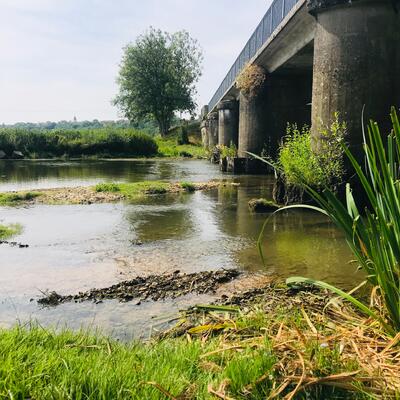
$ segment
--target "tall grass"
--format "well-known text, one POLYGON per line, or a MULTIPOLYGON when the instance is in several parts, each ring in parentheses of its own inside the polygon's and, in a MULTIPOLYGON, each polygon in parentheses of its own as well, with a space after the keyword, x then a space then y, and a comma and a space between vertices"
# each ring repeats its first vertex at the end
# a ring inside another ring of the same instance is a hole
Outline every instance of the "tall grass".
POLYGON ((347 146, 343 144, 344 151, 351 163, 364 193, 358 193, 354 196, 349 183, 346 187, 346 197, 345 202, 341 201, 333 191, 327 187, 321 194, 307 186, 308 191, 320 207, 299 205, 283 208, 304 207, 311 208, 328 216, 339 228, 345 235, 348 244, 360 265, 367 273, 367 279, 375 288, 383 305, 378 310, 368 307, 351 296, 323 282, 316 282, 305 278, 295 277, 288 280, 289 283, 300 282, 309 282, 330 289, 349 300, 368 315, 380 321, 392 335, 400 331, 400 176, 400 125, 396 110, 392 107, 391 116, 393 128, 390 134, 383 140, 378 124, 371 121, 364 136, 365 167, 359 163, 347 146), (367 201, 369 205, 361 209, 359 202, 354 197, 360 198, 367 201))
POLYGON ((12 155, 13 151, 21 151, 25 156, 32 157, 88 156, 100 155, 111 156, 149 156, 156 155, 158 151, 158 147, 153 138, 141 132, 131 129, 125 129, 107 128, 87 130, 56 130, 52 131, 40 130, 30 130, 14 128, 2 128, 0 131, 0 150, 4 151, 8 156, 12 155))

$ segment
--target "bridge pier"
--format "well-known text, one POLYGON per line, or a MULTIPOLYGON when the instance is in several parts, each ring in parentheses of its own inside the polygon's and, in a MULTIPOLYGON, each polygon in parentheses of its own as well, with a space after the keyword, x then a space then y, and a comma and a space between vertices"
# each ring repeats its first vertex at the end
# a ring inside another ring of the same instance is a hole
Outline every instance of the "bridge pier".
POLYGON ((218 144, 218 124, 219 126, 218 119, 218 112, 211 112, 208 116, 207 120, 208 126, 208 146, 211 150, 212 149, 218 144))
POLYGON ((287 123, 295 123, 300 127, 311 122, 311 112, 310 105, 312 93, 312 76, 311 71, 296 73, 279 73, 268 75, 265 85, 256 97, 250 99, 241 93, 239 99, 239 157, 250 158, 246 151, 259 155, 265 150, 270 157, 275 158, 282 138, 286 133, 287 123))
POLYGON ((238 102, 234 100, 224 100, 219 103, 217 107, 219 115, 218 118, 218 144, 229 147, 232 144, 238 147, 238 132, 239 128, 238 121, 238 102))
POLYGON ((314 63, 312 109, 312 132, 314 149, 318 151, 323 139, 321 131, 332 123, 333 114, 338 111, 342 120, 346 121, 349 133, 348 142, 353 146, 359 147, 362 142, 362 133, 361 114, 365 105, 365 120, 371 118, 379 122, 382 127, 388 129, 390 105, 400 107, 400 15, 395 12, 393 0, 308 0, 309 12, 315 16, 317 22, 314 43, 314 63))

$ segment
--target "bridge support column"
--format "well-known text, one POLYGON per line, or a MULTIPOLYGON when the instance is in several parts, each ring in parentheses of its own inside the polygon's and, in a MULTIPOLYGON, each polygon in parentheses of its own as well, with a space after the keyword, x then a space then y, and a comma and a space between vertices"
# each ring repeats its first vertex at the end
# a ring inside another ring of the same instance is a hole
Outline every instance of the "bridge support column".
POLYGON ((202 141, 202 144, 205 149, 208 149, 209 147, 209 124, 207 120, 204 120, 201 122, 200 129, 202 141))
POLYGON ((208 125, 208 145, 210 149, 213 149, 218 143, 218 114, 217 112, 213 112, 208 115, 207 119, 208 125))
POLYGON ((305 124, 310 125, 311 119, 311 110, 309 105, 311 101, 312 91, 312 80, 311 71, 306 71, 299 73, 275 73, 267 76, 265 84, 256 97, 248 98, 241 92, 239 100, 239 157, 251 157, 245 152, 249 152, 260 155, 264 149, 270 157, 275 158, 282 138, 286 133, 287 123, 296 123, 300 128, 305 124))
POLYGON ((365 104, 365 120, 372 118, 378 121, 383 128, 388 129, 390 106, 400 106, 400 15, 394 11, 394 0, 308 0, 309 11, 316 17, 317 21, 314 45, 314 63, 312 109, 312 132, 314 149, 318 150, 323 139, 321 131, 331 125, 334 112, 339 112, 341 119, 347 122, 349 135, 348 140, 351 145, 359 147, 362 142, 362 132, 361 115, 365 104))
POLYGON ((218 144, 229 147, 232 144, 238 147, 238 132, 239 128, 238 113, 238 105, 237 101, 233 100, 224 100, 219 103, 217 108, 219 113, 218 122, 218 144))

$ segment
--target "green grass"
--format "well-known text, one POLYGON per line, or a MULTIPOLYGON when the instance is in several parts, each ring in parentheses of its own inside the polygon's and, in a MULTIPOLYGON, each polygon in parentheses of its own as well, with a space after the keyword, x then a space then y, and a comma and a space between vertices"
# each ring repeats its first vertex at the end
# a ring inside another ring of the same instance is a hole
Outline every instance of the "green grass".
POLYGON ((14 193, 0 193, 0 206, 18 205, 19 204, 32 200, 37 197, 41 195, 40 192, 16 192, 14 193))
POLYGON ((167 182, 155 181, 142 181, 144 182, 124 183, 102 183, 98 184, 93 188, 97 192, 116 192, 121 193, 124 197, 128 198, 134 198, 142 196, 148 194, 163 194, 168 192, 171 188, 171 184, 167 182))
POLYGON ((188 192, 194 192, 196 189, 195 185, 193 183, 185 181, 184 181, 180 183, 180 185, 181 187, 188 192))
POLYGON ((207 152, 199 143, 193 144, 185 144, 181 145, 177 144, 177 139, 176 135, 170 135, 166 138, 157 137, 156 142, 158 146, 158 151, 160 156, 165 157, 183 157, 200 159, 207 158, 207 152))
POLYGON ((4 225, 0 224, 0 240, 8 239, 12 237, 21 233, 22 231, 22 226, 19 224, 14 224, 4 225))
MULTIPOLYGON (((64 331, 57 333, 34 326, 29 329, 19 327, 0 331, 0 398, 15 399, 108 399, 142 399, 151 400, 173 398, 206 400, 216 398, 207 392, 210 384, 216 391, 223 381, 227 383, 226 398, 261 400, 267 398, 273 386, 278 384, 279 370, 276 366, 278 359, 265 332, 267 328, 276 322, 289 320, 286 311, 272 321, 268 315, 260 311, 247 316, 240 315, 235 321, 235 332, 247 340, 247 344, 233 340, 224 345, 241 344, 245 346, 242 351, 219 351, 211 355, 205 355, 223 347, 222 336, 216 335, 204 340, 204 336, 194 337, 189 342, 186 337, 153 341, 149 343, 121 343, 102 336, 79 332, 64 331), (256 338, 255 346, 248 341, 256 338), (161 392, 169 392, 168 397, 161 392)), ((316 376, 323 376, 358 367, 353 363, 346 363, 341 360, 337 349, 322 348, 312 342, 304 348, 303 357, 307 360, 316 360, 316 376)), ((314 399, 325 398, 358 398, 354 397, 336 397, 341 391, 323 387, 315 394, 315 388, 310 389, 304 398, 314 399)), ((287 389, 294 390, 293 385, 287 389)))

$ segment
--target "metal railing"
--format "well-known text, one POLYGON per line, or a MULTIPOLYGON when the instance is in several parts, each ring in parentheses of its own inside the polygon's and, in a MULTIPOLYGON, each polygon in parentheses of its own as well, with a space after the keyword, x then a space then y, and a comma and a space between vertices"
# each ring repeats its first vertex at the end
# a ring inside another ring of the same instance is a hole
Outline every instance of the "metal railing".
POLYGON ((232 85, 243 68, 254 56, 257 52, 271 36, 274 31, 288 14, 300 0, 274 0, 265 15, 248 41, 240 54, 224 79, 209 103, 209 110, 212 110, 222 98, 225 93, 232 85))

